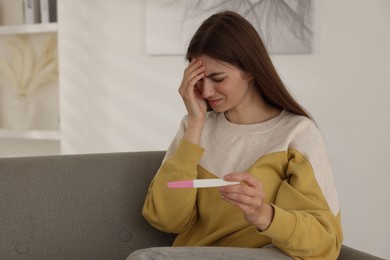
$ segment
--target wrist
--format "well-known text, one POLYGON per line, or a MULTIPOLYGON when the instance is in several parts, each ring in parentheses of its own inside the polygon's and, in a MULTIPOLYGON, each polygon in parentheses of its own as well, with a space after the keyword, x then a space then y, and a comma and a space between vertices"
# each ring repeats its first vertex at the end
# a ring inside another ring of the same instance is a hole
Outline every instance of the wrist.
POLYGON ((259 220, 256 226, 261 231, 265 231, 271 225, 274 215, 274 209, 272 205, 268 204, 264 204, 261 215, 260 214, 259 220))
POLYGON ((197 119, 189 118, 188 120, 187 127, 184 134, 183 138, 192 143, 196 144, 200 144, 201 136, 203 129, 205 120, 203 119, 197 119))
POLYGON ((202 114, 198 115, 188 114, 188 117, 187 122, 189 126, 201 126, 203 127, 206 118, 206 114, 202 114))

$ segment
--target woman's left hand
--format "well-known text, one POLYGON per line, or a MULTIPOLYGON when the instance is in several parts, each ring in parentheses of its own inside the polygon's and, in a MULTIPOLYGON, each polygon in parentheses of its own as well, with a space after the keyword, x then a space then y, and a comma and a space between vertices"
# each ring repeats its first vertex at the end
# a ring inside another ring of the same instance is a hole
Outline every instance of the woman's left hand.
POLYGON ((264 202, 265 194, 263 188, 263 184, 258 180, 248 173, 234 173, 223 176, 226 181, 237 181, 242 182, 238 185, 233 185, 221 187, 219 189, 222 195, 222 198, 231 204, 236 206, 242 210, 245 218, 248 222, 257 226, 262 231, 267 229, 271 223, 273 218, 274 212, 273 207, 269 204, 264 202))

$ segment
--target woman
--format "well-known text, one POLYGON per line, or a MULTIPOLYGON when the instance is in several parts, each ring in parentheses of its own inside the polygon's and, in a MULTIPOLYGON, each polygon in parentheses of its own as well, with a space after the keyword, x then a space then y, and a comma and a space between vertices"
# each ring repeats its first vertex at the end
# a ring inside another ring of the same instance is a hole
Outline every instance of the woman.
MULTIPOLYGON (((271 245, 293 258, 337 259, 342 242, 339 208, 334 184, 322 137, 316 125, 306 112, 289 94, 278 75, 257 32, 247 20, 234 12, 224 12, 213 15, 204 21, 191 40, 186 57, 190 62, 185 71, 179 91, 188 113, 184 118, 179 131, 168 150, 162 165, 150 186, 143 209, 143 214, 150 224, 163 231, 177 234, 173 246, 203 246, 222 247, 260 248, 271 245), (207 189, 171 189, 166 186, 169 181, 204 179, 206 178, 222 178, 228 181, 235 181, 239 184, 207 189)), ((208 248, 202 248, 202 253, 207 252, 208 248)))

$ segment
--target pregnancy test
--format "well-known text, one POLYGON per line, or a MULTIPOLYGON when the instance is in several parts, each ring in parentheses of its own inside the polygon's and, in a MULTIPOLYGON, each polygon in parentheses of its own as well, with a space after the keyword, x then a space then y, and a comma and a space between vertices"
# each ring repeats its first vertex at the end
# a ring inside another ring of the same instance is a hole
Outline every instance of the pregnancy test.
POLYGON ((240 184, 240 182, 234 182, 226 181, 222 179, 199 179, 197 180, 188 180, 169 182, 167 184, 168 188, 203 188, 216 187, 232 185, 240 184))

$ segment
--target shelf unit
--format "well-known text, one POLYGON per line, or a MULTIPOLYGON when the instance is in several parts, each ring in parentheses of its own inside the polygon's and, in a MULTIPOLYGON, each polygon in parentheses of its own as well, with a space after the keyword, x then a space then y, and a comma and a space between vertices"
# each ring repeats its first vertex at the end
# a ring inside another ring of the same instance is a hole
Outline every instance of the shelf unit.
MULTIPOLYGON (((37 140, 53 140, 60 141, 60 130, 16 130, 1 128, 0 126, 0 139, 14 139, 37 140)), ((58 29, 57 23, 46 23, 42 24, 34 24, 12 25, 0 25, 0 37, 3 36, 7 37, 8 36, 27 34, 53 33, 57 33, 58 29)))
POLYGON ((48 23, 46 24, 36 24, 20 25, 16 25, 0 26, 0 35, 8 35, 25 34, 44 33, 57 32, 57 27, 58 29, 57 23, 48 23))
POLYGON ((52 130, 18 130, 0 129, 0 138, 13 139, 21 139, 40 140, 60 140, 60 131, 52 130))

